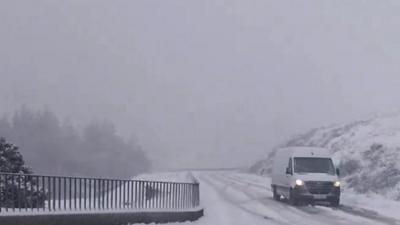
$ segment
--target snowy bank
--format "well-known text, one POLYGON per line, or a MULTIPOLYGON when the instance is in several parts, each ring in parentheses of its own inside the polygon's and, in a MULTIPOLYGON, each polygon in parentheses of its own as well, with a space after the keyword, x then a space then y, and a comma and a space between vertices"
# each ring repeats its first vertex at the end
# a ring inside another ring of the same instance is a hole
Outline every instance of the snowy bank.
MULTIPOLYGON (((300 135, 285 143, 281 146, 308 146, 323 147, 330 150, 334 160, 341 170, 342 179, 346 185, 345 188, 353 190, 357 193, 368 194, 375 194, 383 196, 389 199, 400 200, 400 115, 398 114, 362 121, 357 121, 352 123, 341 125, 337 125, 311 130, 310 132, 300 135)), ((271 172, 271 166, 276 149, 263 159, 251 167, 251 172, 267 175, 271 172)))

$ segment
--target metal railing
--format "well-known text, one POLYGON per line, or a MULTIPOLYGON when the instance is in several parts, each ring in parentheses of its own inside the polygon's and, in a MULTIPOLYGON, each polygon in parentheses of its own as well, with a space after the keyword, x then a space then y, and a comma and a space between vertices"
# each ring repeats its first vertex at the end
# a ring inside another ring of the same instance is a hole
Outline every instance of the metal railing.
POLYGON ((152 181, 111 179, 78 177, 50 176, 18 174, 0 173, 0 214, 8 212, 39 212, 99 210, 132 210, 163 209, 180 210, 196 208, 200 204, 199 193, 199 183, 193 183, 162 182, 152 181))

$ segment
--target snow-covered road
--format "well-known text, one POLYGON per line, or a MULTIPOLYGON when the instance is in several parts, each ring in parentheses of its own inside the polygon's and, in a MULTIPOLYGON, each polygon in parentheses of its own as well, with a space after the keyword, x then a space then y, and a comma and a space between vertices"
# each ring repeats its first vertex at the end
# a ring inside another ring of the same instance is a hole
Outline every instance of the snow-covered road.
POLYGON ((211 171, 209 172, 193 172, 193 175, 199 180, 201 187, 201 197, 202 205, 205 210, 205 216, 198 221, 184 224, 209 225, 252 225, 265 224, 290 225, 294 224, 301 225, 328 225, 332 224, 347 225, 358 225, 400 224, 400 221, 389 217, 382 216, 371 211, 344 205, 336 209, 323 206, 307 206, 293 207, 284 202, 273 201, 271 192, 269 189, 269 179, 255 175, 235 172, 226 172, 211 171))

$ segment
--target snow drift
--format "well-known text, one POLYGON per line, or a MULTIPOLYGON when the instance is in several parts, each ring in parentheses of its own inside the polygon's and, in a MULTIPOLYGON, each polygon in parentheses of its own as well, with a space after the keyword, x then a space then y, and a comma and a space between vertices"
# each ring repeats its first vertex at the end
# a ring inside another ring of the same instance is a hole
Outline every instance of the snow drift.
MULTIPOLYGON (((323 147, 329 149, 333 156, 334 161, 341 170, 341 176, 345 184, 345 188, 349 188, 359 193, 377 193, 393 199, 400 200, 400 114, 396 114, 342 125, 335 125, 311 130, 307 133, 298 136, 278 147, 299 146, 308 146, 323 147)), ((275 148, 265 159, 258 162, 250 168, 251 172, 267 175, 271 172, 271 166, 276 150, 275 148)))

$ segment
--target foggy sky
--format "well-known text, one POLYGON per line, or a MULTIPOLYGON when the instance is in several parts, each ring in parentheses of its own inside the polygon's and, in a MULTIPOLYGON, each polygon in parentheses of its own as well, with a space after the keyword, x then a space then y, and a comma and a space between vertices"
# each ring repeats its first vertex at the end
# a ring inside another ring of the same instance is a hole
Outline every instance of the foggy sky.
POLYGON ((114 122, 120 134, 127 138, 133 134, 155 162, 156 168, 219 167, 244 166, 266 155, 271 148, 291 136, 315 127, 361 119, 400 109, 400 29, 400 4, 395 1, 299 1, 179 0, 108 0, 76 0, 62 1, 44 0, 28 1, 1 0, 0 5, 0 112, 9 114, 22 105, 40 109, 49 108, 64 118, 68 118, 80 127, 95 119, 108 119, 114 122))

